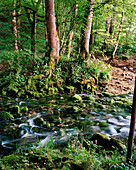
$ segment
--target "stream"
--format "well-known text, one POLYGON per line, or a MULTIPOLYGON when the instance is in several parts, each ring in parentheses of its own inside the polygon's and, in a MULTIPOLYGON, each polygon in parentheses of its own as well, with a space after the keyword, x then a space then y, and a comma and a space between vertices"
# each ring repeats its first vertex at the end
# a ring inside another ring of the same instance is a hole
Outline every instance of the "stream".
POLYGON ((111 136, 121 140, 127 143, 128 136, 131 116, 133 94, 127 94, 120 96, 116 96, 112 94, 104 93, 101 95, 95 95, 78 94, 79 98, 72 98, 72 95, 57 95, 47 96, 46 98, 36 99, 35 98, 31 99, 21 100, 23 99, 13 99, 9 98, 3 99, 2 98, 0 108, 13 114, 14 118, 7 120, 0 120, 0 131, 1 145, 0 149, 3 151, 2 156, 5 152, 9 153, 18 149, 31 146, 42 147, 48 143, 51 139, 54 144, 59 145, 68 142, 72 138, 80 136, 80 138, 84 137, 89 139, 95 132, 99 132, 111 137, 111 136), (16 115, 11 108, 18 108, 16 115))

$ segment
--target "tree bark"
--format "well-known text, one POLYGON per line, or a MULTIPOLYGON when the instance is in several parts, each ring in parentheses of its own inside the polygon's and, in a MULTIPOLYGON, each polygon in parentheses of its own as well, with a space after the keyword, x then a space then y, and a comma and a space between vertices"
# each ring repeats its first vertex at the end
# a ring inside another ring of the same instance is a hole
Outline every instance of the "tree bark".
POLYGON ((16 5, 16 1, 14 0, 13 5, 14 9, 12 15, 13 15, 12 24, 13 22, 13 27, 14 41, 14 46, 16 51, 18 52, 18 47, 17 34, 17 27, 16 14, 16 10, 15 9, 16 5))
POLYGON ((56 28, 55 19, 55 13, 54 4, 54 0, 46 0, 45 3, 46 11, 46 15, 47 29, 48 41, 48 45, 50 49, 49 50, 50 63, 50 67, 52 68, 54 67, 56 62, 58 63, 59 59, 59 41, 56 28))
POLYGON ((92 1, 93 2, 92 0, 88 0, 88 1, 90 4, 89 9, 88 7, 87 15, 85 17, 85 21, 86 29, 81 31, 82 32, 82 36, 81 49, 81 54, 83 55, 83 59, 85 59, 89 54, 89 49, 90 35, 92 23, 93 13, 93 5, 92 1))
POLYGON ((16 19, 17 23, 17 30, 18 44, 18 48, 20 51, 21 47, 21 39, 20 41, 21 37, 20 33, 21 23, 21 0, 17 0, 16 9, 17 7, 16 11, 17 17, 16 19))
POLYGON ((33 19, 31 23, 31 50, 34 55, 36 55, 36 24, 37 16, 37 12, 33 11, 33 19))
POLYGON ((112 58, 111 59, 113 60, 118 47, 121 34, 122 28, 124 17, 124 12, 122 12, 122 17, 120 25, 120 27, 117 39, 116 45, 112 55, 112 58))
POLYGON ((71 50, 71 46, 74 32, 73 28, 74 30, 75 21, 77 13, 77 7, 78 5, 76 1, 75 1, 72 7, 72 12, 73 14, 71 20, 70 26, 70 30, 68 44, 68 60, 70 58, 71 50))
POLYGON ((132 112, 131 117, 130 129, 128 141, 127 156, 126 160, 128 164, 129 162, 130 161, 131 161, 132 154, 133 144, 134 134, 135 130, 136 116, 136 76, 135 78, 135 86, 133 100, 132 112))
POLYGON ((94 40, 95 42, 94 37, 94 26, 92 22, 91 34, 90 37, 90 44, 94 44, 94 40))

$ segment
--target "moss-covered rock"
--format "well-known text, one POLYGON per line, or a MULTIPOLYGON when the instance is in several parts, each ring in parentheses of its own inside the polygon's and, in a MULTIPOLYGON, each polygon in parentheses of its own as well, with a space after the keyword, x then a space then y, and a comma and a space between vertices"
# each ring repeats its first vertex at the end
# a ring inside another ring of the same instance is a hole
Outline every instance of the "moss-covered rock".
POLYGON ((104 147, 109 149, 110 147, 111 149, 110 141, 110 137, 107 136, 103 134, 97 132, 92 136, 91 141, 93 141, 95 144, 100 145, 104 147))
POLYGON ((72 96, 72 99, 75 100, 82 100, 82 97, 77 94, 76 94, 72 96))
POLYGON ((17 117, 22 115, 20 112, 20 107, 17 105, 11 105, 9 108, 10 113, 15 116, 17 117))
POLYGON ((88 95, 86 96, 87 95, 83 96, 83 98, 84 100, 95 101, 94 97, 88 95))
POLYGON ((120 150, 118 151, 122 152, 126 151, 126 146, 122 143, 123 142, 119 140, 114 138, 111 138, 103 134, 97 132, 92 136, 91 141, 93 141, 95 144, 100 145, 107 149, 111 149, 120 150))
POLYGON ((100 103, 94 103, 94 106, 97 108, 101 109, 105 109, 105 105, 104 105, 100 103))
POLYGON ((14 118, 13 115, 8 112, 4 111, 0 111, 0 120, 5 120, 14 118))
POLYGON ((98 95, 101 97, 112 97, 116 95, 110 92, 103 92, 98 95))
POLYGON ((21 106, 20 109, 21 112, 28 112, 28 107, 26 106, 21 106))
POLYGON ((99 125, 101 127, 108 127, 109 126, 108 123, 104 122, 100 122, 99 125))
POLYGON ((115 149, 119 149, 121 151, 125 152, 126 151, 126 147, 123 143, 123 142, 117 139, 113 138, 111 138, 110 142, 113 147, 115 147, 115 149))

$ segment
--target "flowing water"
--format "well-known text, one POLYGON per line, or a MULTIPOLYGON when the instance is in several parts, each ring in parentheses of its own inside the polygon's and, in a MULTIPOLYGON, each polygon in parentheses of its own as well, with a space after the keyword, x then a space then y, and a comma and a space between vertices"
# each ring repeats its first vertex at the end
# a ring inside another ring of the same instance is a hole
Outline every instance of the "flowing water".
POLYGON ((132 104, 132 95, 127 94, 123 97, 107 96, 99 97, 101 96, 92 96, 93 100, 87 99, 84 97, 90 95, 85 95, 81 94, 82 100, 72 100, 71 95, 65 95, 47 96, 46 98, 38 99, 20 100, 22 99, 5 99, 1 101, 1 110, 9 110, 10 106, 17 105, 21 110, 20 116, 15 114, 14 119, 8 120, 4 120, 0 121, 1 150, 14 151, 18 148, 26 147, 34 145, 37 147, 41 147, 48 143, 51 138, 54 144, 59 144, 64 143, 68 141, 75 136, 85 137, 89 139, 95 132, 105 133, 108 136, 112 136, 125 141, 126 142, 129 133, 129 129, 131 116, 131 105, 122 105, 126 102, 132 104), (29 108, 25 112, 22 107, 29 108), (119 101, 123 101, 120 106, 119 101))

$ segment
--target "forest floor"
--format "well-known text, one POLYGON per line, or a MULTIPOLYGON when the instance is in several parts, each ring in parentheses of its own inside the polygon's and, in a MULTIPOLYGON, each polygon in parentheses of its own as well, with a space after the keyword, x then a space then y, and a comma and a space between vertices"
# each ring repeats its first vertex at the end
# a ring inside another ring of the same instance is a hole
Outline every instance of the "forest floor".
POLYGON ((109 92, 112 92, 116 94, 133 93, 134 91, 134 82, 136 74, 136 57, 134 56, 132 56, 128 59, 118 59, 119 56, 118 56, 112 61, 104 61, 105 60, 104 59, 100 57, 99 59, 102 60, 107 63, 111 65, 112 66, 112 70, 111 79, 107 85, 106 87, 109 92))

